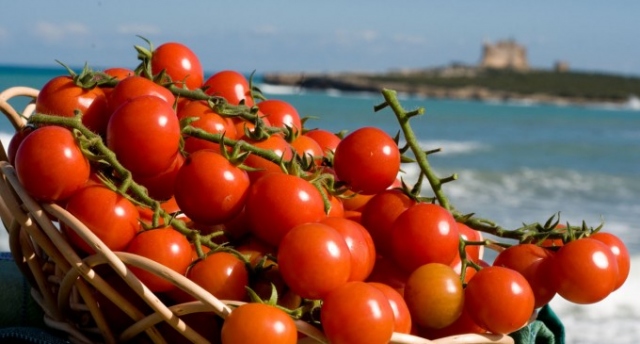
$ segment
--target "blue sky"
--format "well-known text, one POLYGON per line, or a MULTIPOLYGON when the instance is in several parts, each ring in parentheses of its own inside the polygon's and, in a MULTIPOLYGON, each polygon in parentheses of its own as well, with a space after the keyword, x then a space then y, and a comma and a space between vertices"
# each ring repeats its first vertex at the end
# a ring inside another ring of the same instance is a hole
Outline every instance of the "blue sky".
POLYGON ((558 60, 568 61, 572 69, 634 75, 640 75, 640 19, 640 1, 623 0, 612 2, 590 0, 576 1, 431 1, 425 0, 403 1, 315 1, 177 1, 153 0, 118 1, 71 0, 67 1, 33 0, 3 1, 0 22, 0 64, 54 66, 57 59, 75 67, 87 63, 95 68, 117 66, 134 67, 137 62, 133 44, 145 44, 136 35, 146 36, 157 45, 167 41, 179 41, 188 45, 199 55, 207 71, 233 69, 245 72, 298 71, 318 72, 355 70, 360 71, 384 71, 396 68, 421 68, 447 65, 454 61, 472 64, 479 62, 482 42, 512 38, 527 46, 530 65, 548 69, 558 60))

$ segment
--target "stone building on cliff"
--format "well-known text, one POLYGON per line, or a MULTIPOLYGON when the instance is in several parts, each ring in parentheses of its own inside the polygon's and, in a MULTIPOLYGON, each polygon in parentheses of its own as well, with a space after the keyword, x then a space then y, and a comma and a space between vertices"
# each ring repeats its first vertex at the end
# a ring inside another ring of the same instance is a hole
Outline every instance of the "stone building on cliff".
POLYGON ((526 48, 512 40, 503 40, 493 44, 485 42, 483 45, 482 58, 479 66, 485 68, 510 69, 521 71, 529 70, 526 48))

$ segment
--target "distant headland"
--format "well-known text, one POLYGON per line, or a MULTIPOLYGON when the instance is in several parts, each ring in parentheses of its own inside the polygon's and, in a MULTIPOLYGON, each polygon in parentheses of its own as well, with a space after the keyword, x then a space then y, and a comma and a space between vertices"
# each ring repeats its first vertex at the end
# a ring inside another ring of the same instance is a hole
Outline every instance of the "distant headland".
POLYGON ((511 39, 494 43, 483 43, 480 62, 476 65, 468 65, 456 63, 443 67, 416 69, 399 69, 381 73, 360 73, 354 72, 332 73, 266 73, 263 79, 266 84, 295 86, 306 89, 334 89, 343 91, 366 92, 378 92, 383 88, 393 89, 405 94, 429 98, 438 98, 506 101, 511 100, 528 100, 544 103, 566 104, 625 103, 640 96, 640 78, 601 73, 572 71, 567 61, 556 61, 554 65, 547 69, 532 69, 528 62, 526 48, 511 39))

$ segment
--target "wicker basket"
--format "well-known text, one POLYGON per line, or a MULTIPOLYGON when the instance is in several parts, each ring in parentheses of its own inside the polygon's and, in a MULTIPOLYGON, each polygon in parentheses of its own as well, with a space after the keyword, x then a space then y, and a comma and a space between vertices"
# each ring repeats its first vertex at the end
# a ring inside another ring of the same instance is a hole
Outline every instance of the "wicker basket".
MULTIPOLYGON (((127 341, 160 343, 175 342, 185 342, 210 343, 208 339, 189 325, 188 315, 198 313, 223 319, 241 302, 227 302, 219 300, 184 276, 146 258, 123 252, 114 252, 107 248, 88 228, 57 204, 39 203, 29 196, 19 182, 13 168, 9 163, 4 148, 0 142, 0 217, 9 234, 10 248, 16 263, 32 287, 31 294, 44 311, 46 324, 50 327, 62 331, 73 343, 116 343, 127 341), (169 306, 153 293, 128 270, 127 265, 139 267, 164 277, 194 297, 197 301, 169 306), (95 250, 95 254, 82 258, 76 253, 59 229, 59 223, 64 223, 74 230, 95 250), (122 318, 128 321, 125 327, 118 327, 114 323, 122 323, 122 318)), ((20 114, 8 103, 8 99, 19 96, 34 99, 39 90, 23 87, 14 87, 0 93, 0 108, 17 130, 23 127, 35 107, 32 100, 20 114)), ((419 337, 396 333, 392 337, 392 343, 514 343, 510 336, 469 334, 443 338, 431 341, 419 337)), ((299 343, 328 343, 322 332, 315 327, 303 321, 296 321, 299 331, 306 335, 299 343)))

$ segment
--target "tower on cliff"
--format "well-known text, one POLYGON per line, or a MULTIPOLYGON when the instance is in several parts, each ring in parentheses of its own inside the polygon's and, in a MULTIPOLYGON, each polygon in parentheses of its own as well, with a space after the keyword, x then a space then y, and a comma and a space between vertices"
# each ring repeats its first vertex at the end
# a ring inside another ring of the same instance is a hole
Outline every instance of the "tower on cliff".
POLYGON ((502 40, 493 44, 485 42, 483 45, 483 50, 482 59, 479 66, 485 68, 508 69, 523 71, 529 70, 526 48, 524 46, 520 45, 513 40, 502 40))

